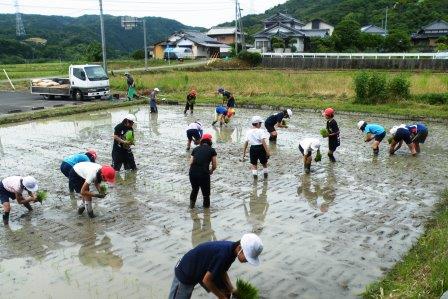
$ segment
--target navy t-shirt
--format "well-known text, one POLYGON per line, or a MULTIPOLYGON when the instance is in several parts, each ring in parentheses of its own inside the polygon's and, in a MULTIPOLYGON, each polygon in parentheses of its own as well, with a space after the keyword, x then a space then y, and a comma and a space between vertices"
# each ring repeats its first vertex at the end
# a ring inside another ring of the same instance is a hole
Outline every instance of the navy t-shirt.
POLYGON ((175 269, 175 274, 177 279, 184 284, 193 285, 201 283, 206 273, 211 272, 214 282, 219 285, 223 282, 223 274, 227 272, 231 265, 235 260, 236 257, 234 253, 237 243, 229 241, 213 241, 202 243, 185 254, 175 269))
POLYGON ((408 129, 404 128, 398 128, 394 136, 394 140, 397 142, 403 141, 407 144, 408 144, 412 143, 411 139, 411 135, 408 129))
MULTIPOLYGON (((133 128, 128 128, 125 124, 124 126, 124 122, 120 122, 114 129, 114 135, 118 136, 119 138, 124 139, 124 135, 125 135, 127 131, 132 130, 133 132, 133 128)), ((124 152, 126 152, 130 150, 125 148, 124 149, 123 145, 114 140, 113 147, 113 151, 124 152)))
POLYGON ((273 126, 279 122, 280 124, 284 117, 284 113, 282 112, 279 113, 274 115, 269 116, 266 120, 265 123, 265 124, 273 126))

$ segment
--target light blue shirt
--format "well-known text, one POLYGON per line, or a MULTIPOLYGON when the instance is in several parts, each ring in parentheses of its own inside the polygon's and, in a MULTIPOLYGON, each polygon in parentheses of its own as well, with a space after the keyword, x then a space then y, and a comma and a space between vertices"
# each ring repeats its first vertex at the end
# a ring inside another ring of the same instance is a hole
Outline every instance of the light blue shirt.
POLYGON ((80 154, 75 154, 70 156, 63 159, 63 161, 73 166, 81 162, 91 162, 89 158, 86 154, 82 153, 78 153, 80 154))
POLYGON ((364 133, 369 134, 369 133, 375 135, 379 135, 385 132, 385 129, 381 126, 377 124, 369 124, 365 126, 364 133))

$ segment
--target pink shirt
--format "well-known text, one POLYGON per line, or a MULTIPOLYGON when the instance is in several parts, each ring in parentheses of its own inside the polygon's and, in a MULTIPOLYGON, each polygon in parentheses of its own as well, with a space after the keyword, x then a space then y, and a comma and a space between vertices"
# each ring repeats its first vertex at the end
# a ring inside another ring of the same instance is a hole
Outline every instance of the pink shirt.
POLYGON ((20 193, 20 195, 23 191, 23 189, 21 186, 21 180, 24 179, 20 176, 11 176, 2 180, 2 183, 5 189, 10 192, 13 193, 20 193))

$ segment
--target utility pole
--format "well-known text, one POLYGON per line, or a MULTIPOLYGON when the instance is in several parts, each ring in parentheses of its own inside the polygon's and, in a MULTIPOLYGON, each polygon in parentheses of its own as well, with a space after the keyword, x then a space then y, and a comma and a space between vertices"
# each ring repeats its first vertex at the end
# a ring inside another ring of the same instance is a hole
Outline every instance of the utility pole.
POLYGON ((21 36, 25 36, 26 34, 22 20, 19 8, 19 5, 18 0, 15 0, 15 8, 16 14, 15 12, 16 20, 16 36, 21 37, 21 36))
POLYGON ((240 4, 238 4, 239 12, 239 24, 240 28, 241 40, 242 49, 243 51, 246 50, 245 38, 244 33, 243 26, 241 10, 242 11, 240 4))
POLYGON ((385 23, 385 27, 384 29, 387 34, 388 17, 388 7, 386 7, 385 23))
POLYGON ((235 53, 237 56, 238 52, 238 0, 235 0, 235 53))
POLYGON ((147 41, 146 26, 145 18, 143 18, 142 21, 143 28, 144 40, 144 46, 145 62, 145 72, 147 69, 148 52, 147 44, 147 41))
POLYGON ((108 71, 107 69, 106 48, 105 33, 104 28, 103 11, 102 0, 99 0, 100 12, 100 19, 101 31, 102 49, 103 67, 107 75, 108 71))

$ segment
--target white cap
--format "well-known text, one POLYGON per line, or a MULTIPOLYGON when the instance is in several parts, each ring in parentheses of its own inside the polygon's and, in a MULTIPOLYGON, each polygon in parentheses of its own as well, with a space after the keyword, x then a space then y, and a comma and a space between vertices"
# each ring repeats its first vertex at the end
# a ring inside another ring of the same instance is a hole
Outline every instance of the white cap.
POLYGON ((360 121, 359 121, 357 125, 358 129, 362 129, 361 128, 366 122, 362 120, 360 121))
POLYGON ((263 123, 263 119, 259 116, 253 116, 251 120, 251 124, 254 124, 263 123))
POLYGON ((27 190, 31 192, 35 192, 38 190, 38 186, 37 181, 34 177, 28 176, 27 176, 23 178, 22 182, 24 186, 27 190))
POLYGON ((136 123, 136 117, 132 114, 127 114, 124 119, 126 119, 135 123, 136 123))
POLYGON ((259 258, 259 256, 263 250, 263 245, 261 239, 256 235, 252 233, 250 233, 242 236, 240 243, 245 257, 247 261, 251 264, 257 267, 260 263, 259 258))
POLYGON ((292 110, 291 109, 287 109, 287 113, 290 118, 293 114, 292 110))
POLYGON ((390 130, 390 134, 392 135, 396 135, 395 134, 399 127, 400 129, 400 126, 393 126, 390 130))
POLYGON ((160 92, 160 89, 156 87, 155 89, 154 87, 154 91, 159 92, 160 92))

